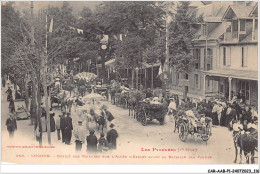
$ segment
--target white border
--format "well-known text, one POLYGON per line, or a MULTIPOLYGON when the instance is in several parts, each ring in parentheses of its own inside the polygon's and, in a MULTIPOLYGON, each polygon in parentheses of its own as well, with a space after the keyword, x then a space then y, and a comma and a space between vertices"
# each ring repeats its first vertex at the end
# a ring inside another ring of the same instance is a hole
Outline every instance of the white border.
MULTIPOLYGON (((208 173, 209 169, 221 170, 226 169, 251 169, 252 171, 255 169, 259 169, 259 158, 258 161, 258 165, 238 165, 240 164, 232 165, 24 165, 10 164, 1 162, 1 166, 0 173, 24 173, 28 174, 31 173, 111 173, 115 174, 116 173, 208 173)), ((260 80, 260 73, 258 70, 258 77, 260 80)), ((258 61, 258 67, 260 67, 260 61, 258 61)), ((259 45, 258 46, 258 53, 260 52, 259 45)), ((258 99, 260 99, 259 91, 258 93, 258 99)), ((81 1, 79 0, 69 0, 71 1, 81 1)), ((258 40, 260 40, 260 36, 258 34, 258 40)), ((260 105, 258 101, 258 109, 260 105)), ((258 84, 258 91, 260 88, 258 84)), ((54 0, 57 1, 63 1, 61 0, 54 0)), ((68 0, 62 0, 67 2, 68 0)), ((18 1, 23 1, 21 0, 15 0, 18 1)), ((217 0, 220 1, 225 1, 223 0, 217 0)), ((44 0, 37 0, 42 1, 44 0)), ((186 1, 188 0, 181 0, 186 1)), ((97 0, 95 1, 101 1, 97 0)), ((108 1, 104 0, 102 1, 108 1)), ((115 0, 113 1, 119 1, 115 0)), ((164 1, 170 1, 166 0, 164 1)), ((237 0, 240 1, 242 0, 237 0)), ((259 58, 259 53, 258 56, 259 58)))

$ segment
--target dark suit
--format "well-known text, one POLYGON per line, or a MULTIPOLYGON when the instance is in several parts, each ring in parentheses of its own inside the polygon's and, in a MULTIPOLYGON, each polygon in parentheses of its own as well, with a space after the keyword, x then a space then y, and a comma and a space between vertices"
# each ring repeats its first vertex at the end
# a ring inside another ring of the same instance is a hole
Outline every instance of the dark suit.
POLYGON ((8 118, 6 122, 7 129, 9 133, 10 138, 12 138, 14 134, 14 131, 17 130, 17 124, 15 119, 8 118))
POLYGON ((65 144, 68 144, 68 146, 71 142, 72 133, 73 127, 72 122, 72 118, 67 116, 65 119, 65 131, 64 129, 65 137, 65 144))
POLYGON ((66 117, 65 116, 61 116, 60 119, 60 128, 62 135, 62 142, 65 142, 65 129, 66 125, 65 120, 66 117))
POLYGON ((98 144, 97 138, 94 134, 90 134, 92 135, 87 136, 87 151, 90 152, 97 152, 97 142, 98 144))
POLYGON ((116 130, 115 129, 111 129, 107 134, 107 140, 110 145, 111 143, 111 148, 114 149, 116 149, 116 139, 118 138, 118 134, 116 130))

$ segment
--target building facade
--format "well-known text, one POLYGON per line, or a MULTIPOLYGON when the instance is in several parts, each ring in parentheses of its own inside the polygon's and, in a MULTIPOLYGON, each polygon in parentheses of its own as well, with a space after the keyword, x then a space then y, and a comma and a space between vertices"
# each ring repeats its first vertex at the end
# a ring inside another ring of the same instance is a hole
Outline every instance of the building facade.
POLYGON ((216 2, 198 9, 198 12, 202 11, 204 14, 204 23, 200 24, 201 26, 196 35, 192 49, 193 55, 197 60, 191 71, 187 74, 176 73, 173 66, 171 69, 172 77, 172 82, 169 86, 170 92, 182 95, 186 93, 188 97, 199 99, 200 98, 225 98, 230 100, 236 94, 243 96, 245 99, 246 104, 256 105, 257 103, 258 75, 257 77, 258 69, 258 31, 258 18, 258 4, 247 3, 243 2, 226 3, 216 2))

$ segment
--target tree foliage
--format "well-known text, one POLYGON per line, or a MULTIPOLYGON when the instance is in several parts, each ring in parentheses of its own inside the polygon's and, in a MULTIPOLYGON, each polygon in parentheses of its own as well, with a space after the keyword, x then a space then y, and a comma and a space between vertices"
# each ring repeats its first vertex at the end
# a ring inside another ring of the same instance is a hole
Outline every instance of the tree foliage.
POLYGON ((100 5, 96 10, 98 22, 102 29, 109 34, 124 34, 123 42, 117 41, 113 47, 116 51, 115 52, 119 63, 138 67, 143 60, 142 57, 143 51, 151 47, 156 44, 156 37, 159 33, 160 29, 163 28, 163 16, 165 13, 155 2, 147 1, 140 2, 136 1, 130 2, 128 1, 121 2, 105 2, 100 5))
POLYGON ((169 46, 170 56, 170 61, 171 65, 175 66, 178 72, 188 72, 191 66, 196 60, 194 59, 190 50, 196 29, 197 29, 195 24, 196 24, 198 19, 196 17, 196 11, 189 8, 190 2, 180 2, 177 6, 177 10, 174 16, 174 20, 170 23, 170 42, 169 46))

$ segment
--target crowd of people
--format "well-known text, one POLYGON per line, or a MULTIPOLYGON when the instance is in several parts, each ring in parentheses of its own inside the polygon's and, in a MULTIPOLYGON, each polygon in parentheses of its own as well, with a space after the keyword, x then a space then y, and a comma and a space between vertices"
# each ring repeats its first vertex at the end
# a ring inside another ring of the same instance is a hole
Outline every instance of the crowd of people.
MULTIPOLYGON (((85 105, 78 107, 75 104, 75 109, 77 116, 75 119, 78 120, 75 129, 73 126, 73 120, 70 112, 66 113, 67 112, 62 112, 62 114, 59 114, 55 121, 53 117, 55 115, 50 109, 50 128, 51 132, 57 131, 57 139, 63 143, 67 145, 71 145, 72 144, 71 140, 74 135, 75 141, 75 147, 76 151, 82 151, 82 145, 86 143, 87 151, 90 152, 102 152, 107 151, 111 149, 116 149, 116 140, 118 136, 118 132, 114 129, 114 125, 111 120, 114 120, 114 116, 108 110, 106 105, 101 105, 100 107, 100 102, 97 103, 96 109, 89 101, 88 107, 85 105), (95 132, 100 135, 99 140, 96 135, 95 132), (83 106, 85 110, 80 110, 83 106)), ((41 116, 42 130, 43 132, 47 131, 46 118, 46 112, 44 106, 42 106, 42 118, 41 116)))

